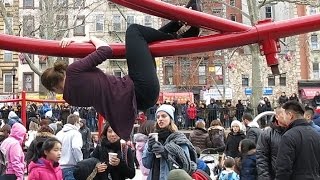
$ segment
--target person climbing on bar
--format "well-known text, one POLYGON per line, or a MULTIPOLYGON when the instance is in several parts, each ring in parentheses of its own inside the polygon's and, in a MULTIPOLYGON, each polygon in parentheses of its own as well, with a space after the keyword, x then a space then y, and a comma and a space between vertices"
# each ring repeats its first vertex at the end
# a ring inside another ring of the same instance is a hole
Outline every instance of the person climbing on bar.
MULTIPOLYGON (((112 48, 105 42, 97 38, 93 37, 89 39, 85 38, 79 41, 74 38, 68 38, 60 40, 60 47, 65 48, 71 43, 78 42, 82 43, 86 42, 91 43, 96 47, 96 50, 84 58, 74 62, 69 65, 62 61, 57 61, 54 66, 45 70, 41 76, 41 82, 48 90, 57 93, 63 93, 64 100, 71 105, 75 106, 88 107, 93 106, 102 116, 108 120, 113 130, 123 139, 128 140, 136 117, 137 110, 145 110, 151 107, 157 102, 160 89, 159 82, 156 71, 156 65, 155 60, 149 49, 148 44, 157 41, 169 40, 179 38, 195 37, 199 35, 200 29, 197 27, 191 27, 183 33, 180 34, 176 32, 185 24, 180 22, 172 21, 167 24, 158 30, 140 25, 136 24, 132 24, 127 28, 125 40, 126 57, 128 68, 128 76, 118 77, 105 73, 96 67, 108 58, 112 58, 112 48)), ((191 8, 194 10, 201 11, 200 0, 190 0, 185 8, 191 8)))

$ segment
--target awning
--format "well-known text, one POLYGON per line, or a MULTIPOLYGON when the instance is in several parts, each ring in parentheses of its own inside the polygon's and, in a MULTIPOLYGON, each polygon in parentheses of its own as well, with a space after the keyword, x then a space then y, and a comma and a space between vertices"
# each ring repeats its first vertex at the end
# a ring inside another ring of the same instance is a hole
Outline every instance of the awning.
POLYGON ((304 99, 313 99, 316 93, 316 92, 320 92, 320 87, 318 88, 301 88, 300 91, 300 96, 304 99))

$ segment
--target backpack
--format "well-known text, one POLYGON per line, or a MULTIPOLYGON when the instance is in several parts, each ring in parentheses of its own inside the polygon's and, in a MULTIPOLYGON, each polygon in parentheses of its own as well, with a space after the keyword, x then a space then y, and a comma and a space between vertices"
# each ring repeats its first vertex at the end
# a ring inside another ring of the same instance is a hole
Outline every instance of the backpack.
POLYGON ((224 130, 222 129, 212 129, 210 130, 209 131, 209 135, 211 143, 212 141, 213 148, 217 148, 225 146, 225 137, 224 130))
POLYGON ((199 169, 196 170, 196 171, 192 173, 191 177, 195 180, 211 180, 210 176, 205 172, 199 169))

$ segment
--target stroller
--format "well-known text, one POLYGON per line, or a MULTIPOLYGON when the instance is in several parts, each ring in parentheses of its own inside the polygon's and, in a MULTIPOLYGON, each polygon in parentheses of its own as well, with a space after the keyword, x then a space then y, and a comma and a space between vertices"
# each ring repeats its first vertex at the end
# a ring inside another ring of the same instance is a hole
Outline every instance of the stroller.
POLYGON ((219 163, 222 157, 222 154, 219 153, 216 148, 208 148, 201 151, 199 159, 203 160, 206 163, 210 170, 210 177, 214 180, 216 179, 220 172, 221 168, 219 167, 219 163))

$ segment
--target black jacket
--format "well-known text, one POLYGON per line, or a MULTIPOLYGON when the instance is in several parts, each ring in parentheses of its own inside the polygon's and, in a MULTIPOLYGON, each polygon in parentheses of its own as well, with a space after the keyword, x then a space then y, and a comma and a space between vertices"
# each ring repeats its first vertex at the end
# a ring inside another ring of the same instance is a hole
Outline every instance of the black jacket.
POLYGON ((256 145, 258 140, 258 139, 262 131, 259 127, 251 126, 253 127, 248 126, 247 129, 246 134, 246 138, 252 140, 256 145))
POLYGON ((114 143, 110 143, 107 139, 108 138, 104 137, 101 142, 101 145, 98 145, 95 149, 92 154, 92 157, 99 159, 100 162, 106 162, 108 166, 107 170, 105 172, 99 173, 98 173, 94 179, 95 180, 107 180, 111 179, 109 178, 110 176, 112 180, 124 180, 128 178, 132 179, 135 175, 135 170, 133 156, 132 150, 129 147, 127 150, 126 157, 123 157, 120 145, 120 140, 114 143), (118 158, 120 158, 120 162, 118 166, 113 166, 109 165, 108 154, 109 152, 113 152, 118 154, 118 158))
POLYGON ((234 158, 236 157, 240 157, 240 153, 238 149, 239 144, 241 140, 245 139, 245 134, 242 132, 241 132, 234 134, 233 131, 231 131, 228 136, 226 141, 226 145, 225 152, 226 156, 229 156, 234 158))
POLYGON ((319 170, 320 172, 320 136, 311 126, 305 119, 299 119, 292 122, 283 136, 280 143, 281 145, 279 148, 276 163, 276 180, 316 180, 320 179, 319 170))
POLYGON ((257 149, 256 153, 257 159, 257 163, 258 179, 261 180, 274 180, 275 178, 276 162, 278 150, 281 139, 282 134, 284 133, 285 129, 275 124, 275 121, 273 121, 268 129, 262 131, 257 143, 257 149))

